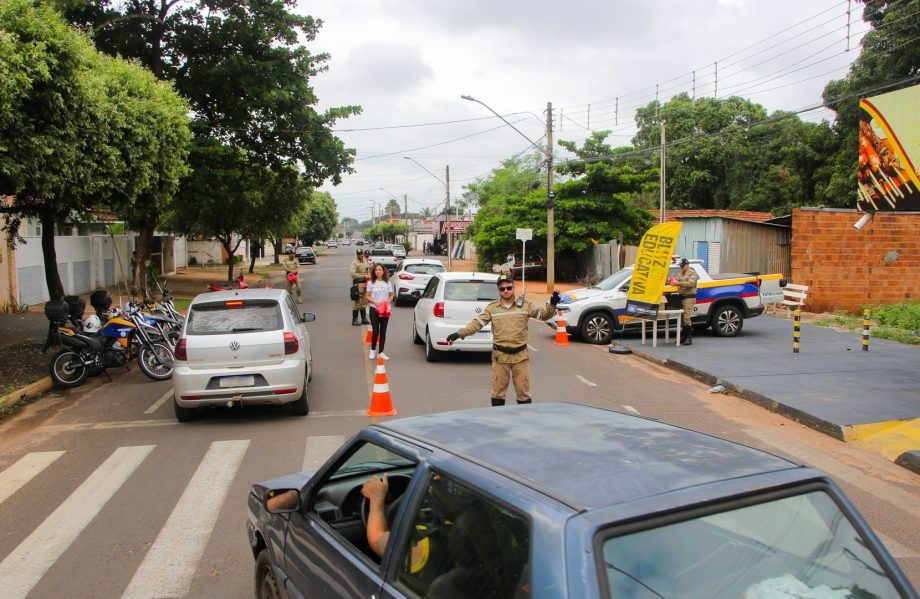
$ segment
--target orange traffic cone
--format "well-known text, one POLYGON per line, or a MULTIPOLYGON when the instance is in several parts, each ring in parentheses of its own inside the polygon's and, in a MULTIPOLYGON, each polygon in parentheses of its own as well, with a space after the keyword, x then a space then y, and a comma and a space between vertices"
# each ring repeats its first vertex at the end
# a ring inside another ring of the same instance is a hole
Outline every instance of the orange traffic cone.
POLYGON ((566 329, 566 324, 562 317, 562 310, 558 311, 557 323, 557 327, 555 341, 555 345, 568 345, 569 343, 568 335, 566 329))
POLYGON ((373 332, 372 325, 368 323, 367 328, 366 336, 365 338, 364 345, 369 346, 371 345, 373 332))
POLYGON ((393 408, 383 358, 378 357, 370 406, 366 413, 367 416, 392 416, 397 414, 397 411, 393 408))

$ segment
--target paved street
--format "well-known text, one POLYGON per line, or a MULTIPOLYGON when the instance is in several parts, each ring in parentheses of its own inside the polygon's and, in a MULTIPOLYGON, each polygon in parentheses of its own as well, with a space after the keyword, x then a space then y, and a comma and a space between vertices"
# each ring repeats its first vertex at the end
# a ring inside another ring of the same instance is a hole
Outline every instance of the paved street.
MULTIPOLYGON (((298 419, 281 410, 262 408, 242 412, 212 411, 193 423, 178 424, 173 416, 169 383, 152 383, 135 368, 129 373, 113 373, 114 383, 98 377, 79 389, 46 397, 0 426, 0 521, 5 522, 0 540, 0 584, 4 597, 251 597, 253 561, 245 536, 245 498, 250 483, 299 470, 314 468, 351 435, 373 420, 363 415, 368 406, 373 372, 363 344, 365 327, 351 327, 347 269, 354 251, 341 247, 320 255, 318 265, 301 267, 305 309, 318 314, 310 329, 314 348, 315 375, 310 388, 310 416, 298 419)), ((612 356, 605 347, 577 343, 556 347, 553 332, 542 323, 530 323, 535 401, 574 401, 647 416, 766 449, 815 466, 835 478, 886 543, 916 587, 920 582, 920 477, 875 453, 840 441, 739 398, 706 392, 708 385, 635 356, 612 356)), ((422 348, 411 343, 411 307, 396 308, 389 329, 387 373, 394 406, 402 416, 487 405, 489 393, 489 367, 486 355, 453 355, 437 364, 425 363, 422 348)), ((720 341, 726 345, 750 342, 743 338, 720 341)))

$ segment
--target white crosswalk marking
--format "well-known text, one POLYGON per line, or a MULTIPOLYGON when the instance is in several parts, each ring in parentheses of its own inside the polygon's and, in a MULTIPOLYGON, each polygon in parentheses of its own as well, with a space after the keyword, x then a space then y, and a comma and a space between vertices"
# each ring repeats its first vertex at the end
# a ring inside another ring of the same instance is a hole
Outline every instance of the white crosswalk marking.
POLYGON ((172 513, 124 593, 122 598, 183 597, 187 595, 195 572, 230 486, 249 445, 250 440, 232 440, 212 443, 172 513))
POLYGON ((37 452, 26 455, 0 474, 0 504, 4 501, 66 452, 60 451, 53 451, 49 452, 37 452))
POLYGON ((302 468, 302 470, 317 470, 333 453, 339 449, 344 442, 344 437, 340 435, 332 435, 328 436, 316 436, 307 438, 302 468))
POLYGON ((55 511, 0 563, 0 588, 5 599, 12 599, 26 596, 40 579, 77 537, 153 449, 152 445, 145 446, 120 447, 81 484, 55 511))

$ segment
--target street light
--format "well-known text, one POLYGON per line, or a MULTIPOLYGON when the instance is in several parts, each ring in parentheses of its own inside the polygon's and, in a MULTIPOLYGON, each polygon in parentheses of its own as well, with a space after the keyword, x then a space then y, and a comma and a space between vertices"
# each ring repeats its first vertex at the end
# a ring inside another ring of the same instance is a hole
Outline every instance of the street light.
POLYGON ((445 185, 446 193, 447 227, 447 249, 448 271, 452 270, 452 246, 451 241, 452 233, 451 224, 450 201, 449 170, 449 166, 445 166, 447 181, 443 180, 413 158, 407 156, 402 157, 413 162, 427 172, 438 181, 445 185))
POLYGON ((482 105, 528 141, 532 146, 545 153, 547 168, 547 198, 546 202, 547 214, 547 252, 546 260, 547 270, 546 274, 547 292, 552 293, 554 288, 554 211, 552 133, 552 104, 547 102, 547 146, 544 148, 532 140, 501 115, 485 103, 469 95, 461 95, 461 99, 471 101, 482 105))

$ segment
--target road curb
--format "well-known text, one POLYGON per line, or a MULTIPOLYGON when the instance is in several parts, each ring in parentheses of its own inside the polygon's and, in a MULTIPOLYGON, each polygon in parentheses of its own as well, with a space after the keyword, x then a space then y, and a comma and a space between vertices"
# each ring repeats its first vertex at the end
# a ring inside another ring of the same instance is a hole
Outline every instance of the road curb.
POLYGON ((8 408, 25 399, 36 396, 51 389, 53 385, 52 380, 50 376, 46 376, 41 379, 12 392, 0 397, 0 409, 8 408))

